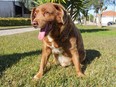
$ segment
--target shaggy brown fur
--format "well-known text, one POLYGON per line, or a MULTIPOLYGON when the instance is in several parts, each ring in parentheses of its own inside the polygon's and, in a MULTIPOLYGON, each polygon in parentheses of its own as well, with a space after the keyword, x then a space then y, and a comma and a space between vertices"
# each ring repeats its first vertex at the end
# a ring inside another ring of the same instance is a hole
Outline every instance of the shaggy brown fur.
POLYGON ((74 67, 75 65, 77 75, 80 77, 84 76, 83 72, 82 74, 80 63, 85 59, 85 52, 82 37, 79 30, 76 27, 72 21, 71 18, 67 12, 64 8, 64 7, 59 4, 53 3, 48 3, 41 5, 33 9, 32 13, 31 14, 32 25, 35 27, 37 27, 41 28, 40 31, 40 33, 43 32, 46 34, 44 35, 40 38, 43 42, 42 54, 42 58, 41 60, 39 72, 34 76, 34 79, 38 79, 41 78, 44 73, 44 70, 46 66, 49 56, 53 53, 55 60, 58 63, 62 66, 64 67, 70 65, 70 64, 74 64, 74 67))

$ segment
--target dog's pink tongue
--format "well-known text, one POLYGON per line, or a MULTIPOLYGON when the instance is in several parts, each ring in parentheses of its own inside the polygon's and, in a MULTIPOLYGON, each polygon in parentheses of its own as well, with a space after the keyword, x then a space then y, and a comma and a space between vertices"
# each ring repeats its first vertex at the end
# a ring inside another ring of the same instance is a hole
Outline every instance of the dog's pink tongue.
POLYGON ((39 40, 43 40, 43 39, 45 35, 45 31, 41 31, 43 32, 39 32, 38 38, 39 40))

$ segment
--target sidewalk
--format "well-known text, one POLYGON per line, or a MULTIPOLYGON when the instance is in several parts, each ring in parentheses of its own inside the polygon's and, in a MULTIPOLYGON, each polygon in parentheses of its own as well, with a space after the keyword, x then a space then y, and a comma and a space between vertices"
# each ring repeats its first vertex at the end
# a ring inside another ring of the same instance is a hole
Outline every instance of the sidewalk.
POLYGON ((0 36, 10 35, 20 33, 28 32, 37 30, 39 29, 35 29, 32 27, 28 27, 30 28, 22 28, 16 29, 4 30, 0 30, 0 36))

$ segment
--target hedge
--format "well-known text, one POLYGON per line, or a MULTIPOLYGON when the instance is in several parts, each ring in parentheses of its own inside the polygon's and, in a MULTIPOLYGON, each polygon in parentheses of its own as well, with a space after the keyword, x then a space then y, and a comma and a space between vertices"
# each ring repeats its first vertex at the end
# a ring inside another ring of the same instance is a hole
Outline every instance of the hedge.
POLYGON ((0 26, 19 26, 30 25, 31 23, 29 18, 0 18, 0 26))

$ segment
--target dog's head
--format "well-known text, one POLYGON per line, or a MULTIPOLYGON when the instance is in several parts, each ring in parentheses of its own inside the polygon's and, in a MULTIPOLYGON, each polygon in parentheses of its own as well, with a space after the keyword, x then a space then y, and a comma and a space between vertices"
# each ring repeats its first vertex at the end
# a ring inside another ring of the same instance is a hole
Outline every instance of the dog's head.
POLYGON ((60 4, 52 3, 48 3, 41 5, 35 8, 34 7, 31 13, 31 22, 34 27, 39 27, 40 28, 40 32, 45 32, 43 33, 49 32, 52 28, 54 22, 61 23, 59 24, 64 24, 64 18, 63 20, 64 14, 65 9, 60 4))

